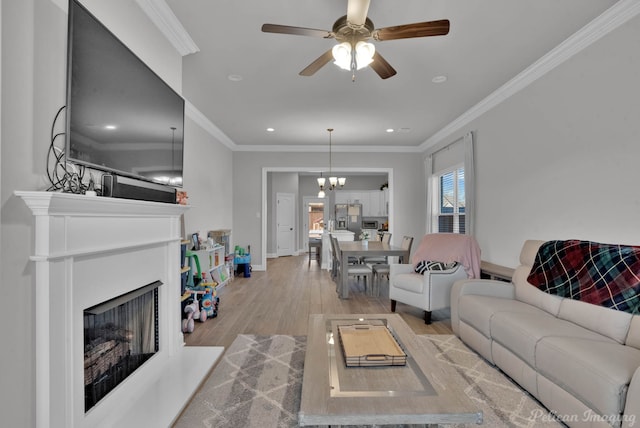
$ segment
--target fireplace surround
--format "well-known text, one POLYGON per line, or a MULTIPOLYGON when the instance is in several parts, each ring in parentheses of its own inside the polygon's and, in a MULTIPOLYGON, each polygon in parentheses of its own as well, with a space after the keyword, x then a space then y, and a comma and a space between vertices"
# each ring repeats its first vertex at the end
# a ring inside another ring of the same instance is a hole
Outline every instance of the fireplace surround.
POLYGON ((189 208, 183 205, 48 192, 15 192, 30 208, 34 216, 34 255, 30 258, 35 265, 35 320, 36 427, 170 426, 224 350, 220 347, 185 347, 181 330, 180 297, 180 216, 189 208), (157 352, 87 411, 85 411, 84 342, 84 310, 157 281, 164 284, 157 288, 157 352))

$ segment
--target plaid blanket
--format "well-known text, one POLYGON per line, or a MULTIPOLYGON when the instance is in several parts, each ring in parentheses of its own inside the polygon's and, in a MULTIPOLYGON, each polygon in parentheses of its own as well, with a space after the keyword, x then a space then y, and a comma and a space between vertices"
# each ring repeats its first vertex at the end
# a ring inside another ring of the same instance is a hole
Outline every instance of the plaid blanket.
POLYGON ((545 242, 539 249, 531 271, 527 279, 529 283, 548 293, 583 301, 634 314, 640 314, 640 247, 634 246, 602 244, 588 241, 567 240, 545 242))

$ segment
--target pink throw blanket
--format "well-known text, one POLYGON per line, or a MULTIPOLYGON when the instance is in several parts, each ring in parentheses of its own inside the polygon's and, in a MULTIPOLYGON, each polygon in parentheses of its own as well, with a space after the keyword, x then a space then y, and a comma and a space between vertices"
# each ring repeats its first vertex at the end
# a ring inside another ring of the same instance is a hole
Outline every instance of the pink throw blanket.
POLYGON ((469 278, 480 278, 480 270, 481 252, 478 244, 473 236, 449 233, 426 234, 422 239, 412 258, 413 266, 422 260, 437 261, 446 263, 457 262, 462 264, 469 278))

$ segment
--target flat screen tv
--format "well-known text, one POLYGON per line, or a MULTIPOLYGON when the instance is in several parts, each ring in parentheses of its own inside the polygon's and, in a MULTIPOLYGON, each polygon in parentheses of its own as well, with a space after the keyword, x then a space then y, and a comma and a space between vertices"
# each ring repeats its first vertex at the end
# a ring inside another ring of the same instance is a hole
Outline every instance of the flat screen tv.
POLYGON ((183 158, 184 99, 168 85, 76 0, 70 0, 69 5, 66 123, 66 160, 114 174, 178 187, 182 187, 183 158))

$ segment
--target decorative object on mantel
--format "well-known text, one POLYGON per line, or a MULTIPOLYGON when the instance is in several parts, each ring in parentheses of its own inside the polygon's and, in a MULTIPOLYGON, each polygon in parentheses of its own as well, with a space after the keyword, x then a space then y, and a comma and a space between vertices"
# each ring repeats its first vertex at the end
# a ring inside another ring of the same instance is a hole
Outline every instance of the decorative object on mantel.
MULTIPOLYGON (((328 128, 327 130, 329 133, 329 190, 334 190, 339 185, 342 189, 346 182, 346 177, 337 177, 332 175, 332 136, 333 128, 328 128)), ((324 191, 326 182, 326 178, 322 176, 322 171, 317 180, 320 190, 318 194, 318 198, 325 198, 325 193, 324 191)))

